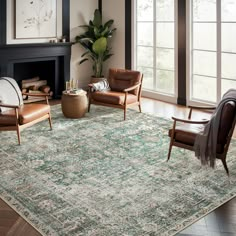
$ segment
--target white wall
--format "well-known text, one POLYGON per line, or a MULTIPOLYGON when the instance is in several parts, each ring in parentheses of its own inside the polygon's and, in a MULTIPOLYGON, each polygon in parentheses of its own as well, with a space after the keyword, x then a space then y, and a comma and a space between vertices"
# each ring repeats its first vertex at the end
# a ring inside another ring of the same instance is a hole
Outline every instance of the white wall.
POLYGON ((104 74, 106 75, 108 68, 112 67, 121 68, 125 68, 125 0, 103 0, 102 5, 103 18, 103 22, 105 22, 108 20, 113 19, 114 21, 114 27, 118 29, 117 30, 114 34, 113 38, 111 39, 110 44, 112 48, 112 52, 115 54, 105 63, 104 70, 104 74))
MULTIPOLYGON (((95 9, 98 8, 98 1, 96 0, 70 0, 70 29, 71 29, 70 33, 71 41, 74 41, 75 36, 78 35, 84 31, 79 27, 77 26, 81 25, 88 24, 89 20, 93 19, 93 14, 95 9)), ((81 56, 84 51, 80 45, 76 44, 72 46, 71 69, 71 78, 78 80, 79 87, 86 88, 88 83, 89 83, 92 73, 93 75, 92 69, 92 65, 90 61, 88 61, 79 66, 78 62, 81 60, 81 56)))

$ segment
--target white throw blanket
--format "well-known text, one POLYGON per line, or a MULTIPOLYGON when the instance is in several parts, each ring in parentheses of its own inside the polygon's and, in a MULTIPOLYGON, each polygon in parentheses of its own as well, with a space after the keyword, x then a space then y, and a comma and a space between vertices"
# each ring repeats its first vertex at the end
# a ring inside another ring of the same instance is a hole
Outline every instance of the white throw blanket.
MULTIPOLYGON (((1 79, 0 77, 0 103, 4 104, 13 105, 22 105, 23 103, 23 99, 21 93, 21 92, 17 83, 14 79, 6 77, 2 77, 1 79)), ((0 112, 3 112, 8 110, 11 108, 8 108, 0 107, 0 112)))
POLYGON ((210 120, 206 125, 202 133, 198 134, 195 140, 194 149, 196 158, 197 157, 198 157, 203 165, 208 164, 212 167, 216 166, 215 165, 216 153, 217 143, 218 133, 220 122, 221 114, 225 103, 232 101, 236 102, 236 90, 234 89, 229 89, 224 95, 213 114, 210 120))

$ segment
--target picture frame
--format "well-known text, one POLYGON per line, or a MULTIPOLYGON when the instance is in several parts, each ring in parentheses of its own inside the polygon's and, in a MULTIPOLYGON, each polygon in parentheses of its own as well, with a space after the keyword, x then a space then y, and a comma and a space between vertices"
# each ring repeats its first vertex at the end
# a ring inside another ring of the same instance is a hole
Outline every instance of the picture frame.
POLYGON ((57 0, 15 0, 15 39, 51 38, 57 37, 57 0))

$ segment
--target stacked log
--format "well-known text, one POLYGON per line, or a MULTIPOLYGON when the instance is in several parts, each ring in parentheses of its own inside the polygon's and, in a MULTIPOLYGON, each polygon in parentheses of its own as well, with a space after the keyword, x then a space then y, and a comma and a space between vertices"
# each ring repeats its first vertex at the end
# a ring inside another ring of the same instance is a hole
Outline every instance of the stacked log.
MULTIPOLYGON (((41 94, 45 94, 45 93, 50 95, 49 99, 52 98, 53 94, 53 90, 52 92, 51 89, 49 85, 47 85, 47 80, 40 80, 40 77, 38 76, 35 77, 30 79, 22 80, 21 83, 22 92, 24 93, 41 94)), ((27 103, 32 102, 46 100, 42 97, 38 97, 27 95, 23 95, 24 102, 27 103)))

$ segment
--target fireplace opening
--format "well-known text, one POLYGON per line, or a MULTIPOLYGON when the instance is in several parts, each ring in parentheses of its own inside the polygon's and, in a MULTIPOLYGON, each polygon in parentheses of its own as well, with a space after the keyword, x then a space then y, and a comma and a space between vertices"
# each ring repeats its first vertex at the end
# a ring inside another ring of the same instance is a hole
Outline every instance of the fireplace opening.
POLYGON ((55 94, 55 90, 56 64, 56 60, 45 60, 41 61, 30 61, 24 62, 14 63, 14 78, 18 83, 21 89, 22 87, 22 80, 27 81, 25 80, 31 79, 37 77, 39 77, 39 79, 44 81, 45 80, 47 81, 47 85, 50 86, 51 90, 54 91, 54 95, 55 94))
MULTIPOLYGON (((63 70, 63 64, 60 59, 60 57, 53 57, 53 59, 51 58, 39 59, 35 58, 31 60, 16 62, 13 63, 13 72, 14 78, 17 82, 21 89, 22 89, 22 82, 24 82, 28 80, 31 80, 37 77, 42 81, 47 81, 46 86, 50 87, 50 91, 52 95, 52 98, 59 98, 61 95, 64 88, 64 80, 60 77, 64 75, 63 70), (59 62, 62 67, 60 66, 59 68, 59 62)), ((36 82, 36 90, 38 90, 37 86, 38 82, 36 82)), ((46 84, 41 84, 44 85, 46 84)))

